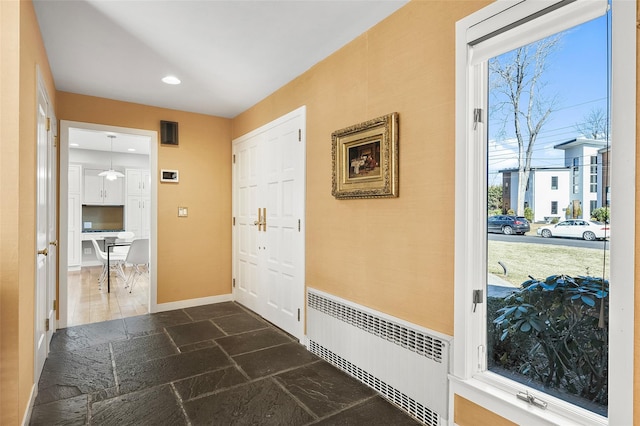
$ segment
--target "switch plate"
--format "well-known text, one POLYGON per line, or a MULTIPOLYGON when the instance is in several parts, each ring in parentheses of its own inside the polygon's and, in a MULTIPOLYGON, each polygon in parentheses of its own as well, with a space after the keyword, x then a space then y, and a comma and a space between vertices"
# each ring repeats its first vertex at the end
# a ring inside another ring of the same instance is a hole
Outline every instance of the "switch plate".
POLYGON ((188 208, 186 207, 178 207, 178 217, 187 217, 188 215, 188 208))

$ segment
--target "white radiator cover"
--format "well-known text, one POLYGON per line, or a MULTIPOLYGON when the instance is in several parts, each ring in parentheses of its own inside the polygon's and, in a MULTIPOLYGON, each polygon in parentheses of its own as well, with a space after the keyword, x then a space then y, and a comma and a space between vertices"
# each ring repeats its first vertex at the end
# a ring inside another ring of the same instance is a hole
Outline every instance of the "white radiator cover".
POLYGON ((451 337, 412 324, 318 290, 308 288, 307 301, 307 346, 309 350, 369 386, 425 424, 433 426, 446 424, 448 415, 448 379, 450 356, 451 337))

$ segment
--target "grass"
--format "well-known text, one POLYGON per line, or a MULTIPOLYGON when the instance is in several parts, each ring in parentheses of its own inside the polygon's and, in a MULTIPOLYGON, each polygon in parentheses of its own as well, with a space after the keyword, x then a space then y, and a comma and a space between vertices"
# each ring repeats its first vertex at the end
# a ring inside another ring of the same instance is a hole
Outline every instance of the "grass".
MULTIPOLYGON (((574 276, 589 276, 602 277, 603 263, 603 250, 595 249, 539 244, 493 241, 488 241, 488 272, 494 274, 518 287, 531 276, 537 279, 543 279, 550 275, 563 274, 574 276), (507 267, 508 275, 503 275, 503 270, 498 261, 502 262, 507 267)), ((605 278, 609 279, 609 252, 606 251, 605 278)))

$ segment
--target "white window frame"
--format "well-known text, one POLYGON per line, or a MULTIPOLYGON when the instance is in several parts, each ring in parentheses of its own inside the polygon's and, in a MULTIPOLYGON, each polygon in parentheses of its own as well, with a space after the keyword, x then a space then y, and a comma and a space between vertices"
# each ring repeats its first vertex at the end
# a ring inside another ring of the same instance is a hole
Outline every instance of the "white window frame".
POLYGON ((608 419, 544 393, 537 391, 486 370, 486 295, 482 295, 484 305, 474 311, 473 290, 484 290, 486 281, 486 128, 486 111, 481 123, 474 123, 474 108, 486 108, 486 104, 476 104, 476 99, 486 99, 486 84, 477 84, 487 77, 486 60, 534 40, 558 32, 563 22, 573 21, 572 26, 586 21, 590 13, 595 17, 602 14, 602 2, 590 0, 577 0, 544 17, 543 27, 535 19, 472 47, 470 42, 561 1, 523 1, 499 0, 456 23, 456 110, 455 277, 455 309, 453 366, 450 378, 450 419, 454 419, 454 395, 458 395, 518 424, 553 424, 610 425, 633 424, 633 372, 628 369, 634 365, 634 290, 635 221, 636 65, 636 1, 612 0, 612 132, 615 137, 615 147, 611 152, 611 184, 615 189, 612 196, 616 207, 612 212, 613 223, 624 223, 620 228, 612 227, 610 253, 611 280, 609 323, 609 390, 608 419), (518 399, 516 393, 525 390, 548 403, 547 409, 541 409, 518 399))

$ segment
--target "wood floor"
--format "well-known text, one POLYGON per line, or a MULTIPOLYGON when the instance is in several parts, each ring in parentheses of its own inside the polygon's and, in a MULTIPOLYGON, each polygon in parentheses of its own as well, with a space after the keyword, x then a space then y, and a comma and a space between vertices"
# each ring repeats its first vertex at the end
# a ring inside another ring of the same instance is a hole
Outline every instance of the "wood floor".
MULTIPOLYGON (((68 301, 67 326, 73 326, 129 317, 148 313, 148 304, 149 282, 147 274, 140 275, 134 284, 132 294, 129 290, 124 288, 125 283, 113 273, 111 277, 111 292, 107 293, 106 281, 99 289, 98 280, 101 270, 101 266, 94 267, 83 267, 80 271, 68 272, 68 301)), ((127 277, 132 270, 128 267, 125 271, 127 277)))

